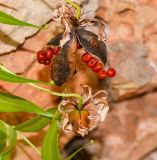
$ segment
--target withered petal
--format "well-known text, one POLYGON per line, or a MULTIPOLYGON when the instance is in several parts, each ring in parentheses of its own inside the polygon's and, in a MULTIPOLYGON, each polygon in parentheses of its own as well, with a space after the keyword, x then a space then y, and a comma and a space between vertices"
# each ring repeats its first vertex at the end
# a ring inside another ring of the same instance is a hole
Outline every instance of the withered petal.
POLYGON ((54 59, 52 64, 51 65, 51 75, 52 81, 53 79, 56 84, 56 85, 60 86, 69 80, 74 74, 76 70, 76 60, 75 55, 77 51, 77 40, 75 32, 76 31, 72 29, 70 33, 70 40, 65 43, 61 49, 59 53, 54 59))
POLYGON ((59 33, 61 34, 55 35, 57 36, 53 38, 46 44, 48 45, 57 46, 61 45, 60 44, 61 39, 62 41, 63 33, 59 33))
POLYGON ((107 61, 107 53, 106 44, 103 42, 98 40, 98 36, 95 34, 89 31, 82 29, 77 29, 76 32, 79 42, 83 47, 86 51, 94 55, 95 56, 97 56, 105 65, 107 61))
POLYGON ((92 97, 92 90, 90 86, 86 85, 81 85, 81 94, 83 97, 83 101, 85 102, 92 97))
POLYGON ((77 133, 83 137, 88 134, 88 130, 90 129, 86 128, 79 128, 77 131, 77 133))

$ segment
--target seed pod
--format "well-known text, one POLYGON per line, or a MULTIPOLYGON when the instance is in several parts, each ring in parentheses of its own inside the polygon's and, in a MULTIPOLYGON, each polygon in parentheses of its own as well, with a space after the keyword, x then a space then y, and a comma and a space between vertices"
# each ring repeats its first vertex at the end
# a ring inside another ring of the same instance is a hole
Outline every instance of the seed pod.
POLYGON ((83 47, 84 49, 95 56, 97 56, 104 64, 105 65, 107 61, 107 51, 106 46, 104 42, 98 40, 98 36, 95 34, 89 31, 87 31, 83 29, 77 29, 76 31, 79 42, 83 47))
POLYGON ((70 33, 70 40, 66 42, 60 50, 58 55, 55 57, 51 66, 51 75, 52 81, 53 79, 56 84, 56 85, 60 86, 66 82, 75 74, 76 68, 76 62, 75 55, 77 51, 77 40, 76 35, 74 29, 72 29, 70 33))
POLYGON ((61 33, 59 34, 55 37, 50 40, 47 44, 47 45, 58 46, 59 46, 60 42, 61 38, 62 40, 63 34, 64 33, 61 33))

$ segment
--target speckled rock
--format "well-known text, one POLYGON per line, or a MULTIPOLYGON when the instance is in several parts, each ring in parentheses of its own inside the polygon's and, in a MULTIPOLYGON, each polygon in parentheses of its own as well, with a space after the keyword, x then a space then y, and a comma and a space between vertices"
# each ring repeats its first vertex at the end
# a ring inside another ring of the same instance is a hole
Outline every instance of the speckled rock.
MULTIPOLYGON (((10 0, 2 0, 0 7, 0 11, 1 10, 19 19, 36 25, 41 26, 50 20, 52 16, 53 10, 52 4, 55 3, 56 0, 51 0, 51 5, 47 2, 49 1, 41 0, 18 0, 14 1, 10 0)), ((36 33, 39 29, 32 28, 26 27, 22 27, 6 25, 7 24, 1 24, 0 27, 0 54, 6 53, 16 49, 16 47, 24 42, 25 38, 29 37, 36 33)))

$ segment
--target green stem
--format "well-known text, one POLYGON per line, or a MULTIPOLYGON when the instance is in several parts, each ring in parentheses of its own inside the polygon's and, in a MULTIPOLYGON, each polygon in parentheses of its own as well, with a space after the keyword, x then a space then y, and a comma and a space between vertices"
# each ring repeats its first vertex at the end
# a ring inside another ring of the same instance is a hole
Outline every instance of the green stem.
POLYGON ((23 135, 18 131, 16 131, 19 136, 20 137, 32 148, 33 148, 36 153, 40 156, 41 156, 41 153, 38 149, 34 144, 31 143, 33 142, 31 142, 23 135))
POLYGON ((83 97, 78 94, 71 93, 71 94, 60 93, 51 91, 47 89, 41 87, 37 85, 30 83, 28 84, 38 89, 48 93, 52 95, 58 96, 61 97, 74 97, 78 99, 79 99, 78 107, 82 106, 83 102, 83 97))
POLYGON ((70 0, 65 0, 65 2, 70 4, 71 6, 75 8, 77 12, 76 15, 76 19, 79 20, 81 15, 81 10, 80 6, 70 0))

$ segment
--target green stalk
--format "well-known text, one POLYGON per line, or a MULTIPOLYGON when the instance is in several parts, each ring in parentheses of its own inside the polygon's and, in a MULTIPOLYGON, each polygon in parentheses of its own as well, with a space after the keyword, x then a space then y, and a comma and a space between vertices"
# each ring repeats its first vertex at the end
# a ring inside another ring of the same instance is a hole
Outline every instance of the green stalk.
POLYGON ((51 91, 47 89, 41 87, 37 85, 31 83, 27 83, 30 85, 38 89, 48 93, 55 96, 64 97, 74 97, 78 99, 79 99, 78 107, 82 106, 83 102, 83 97, 78 94, 70 93, 72 94, 60 93, 51 91))
POLYGON ((37 147, 31 142, 23 135, 18 131, 16 131, 19 137, 20 137, 32 148, 33 148, 36 153, 40 156, 41 156, 41 153, 37 147))
POLYGON ((76 17, 77 20, 79 20, 81 15, 81 10, 80 6, 70 0, 65 0, 65 2, 70 4, 71 6, 75 8, 77 12, 75 17, 76 17))

